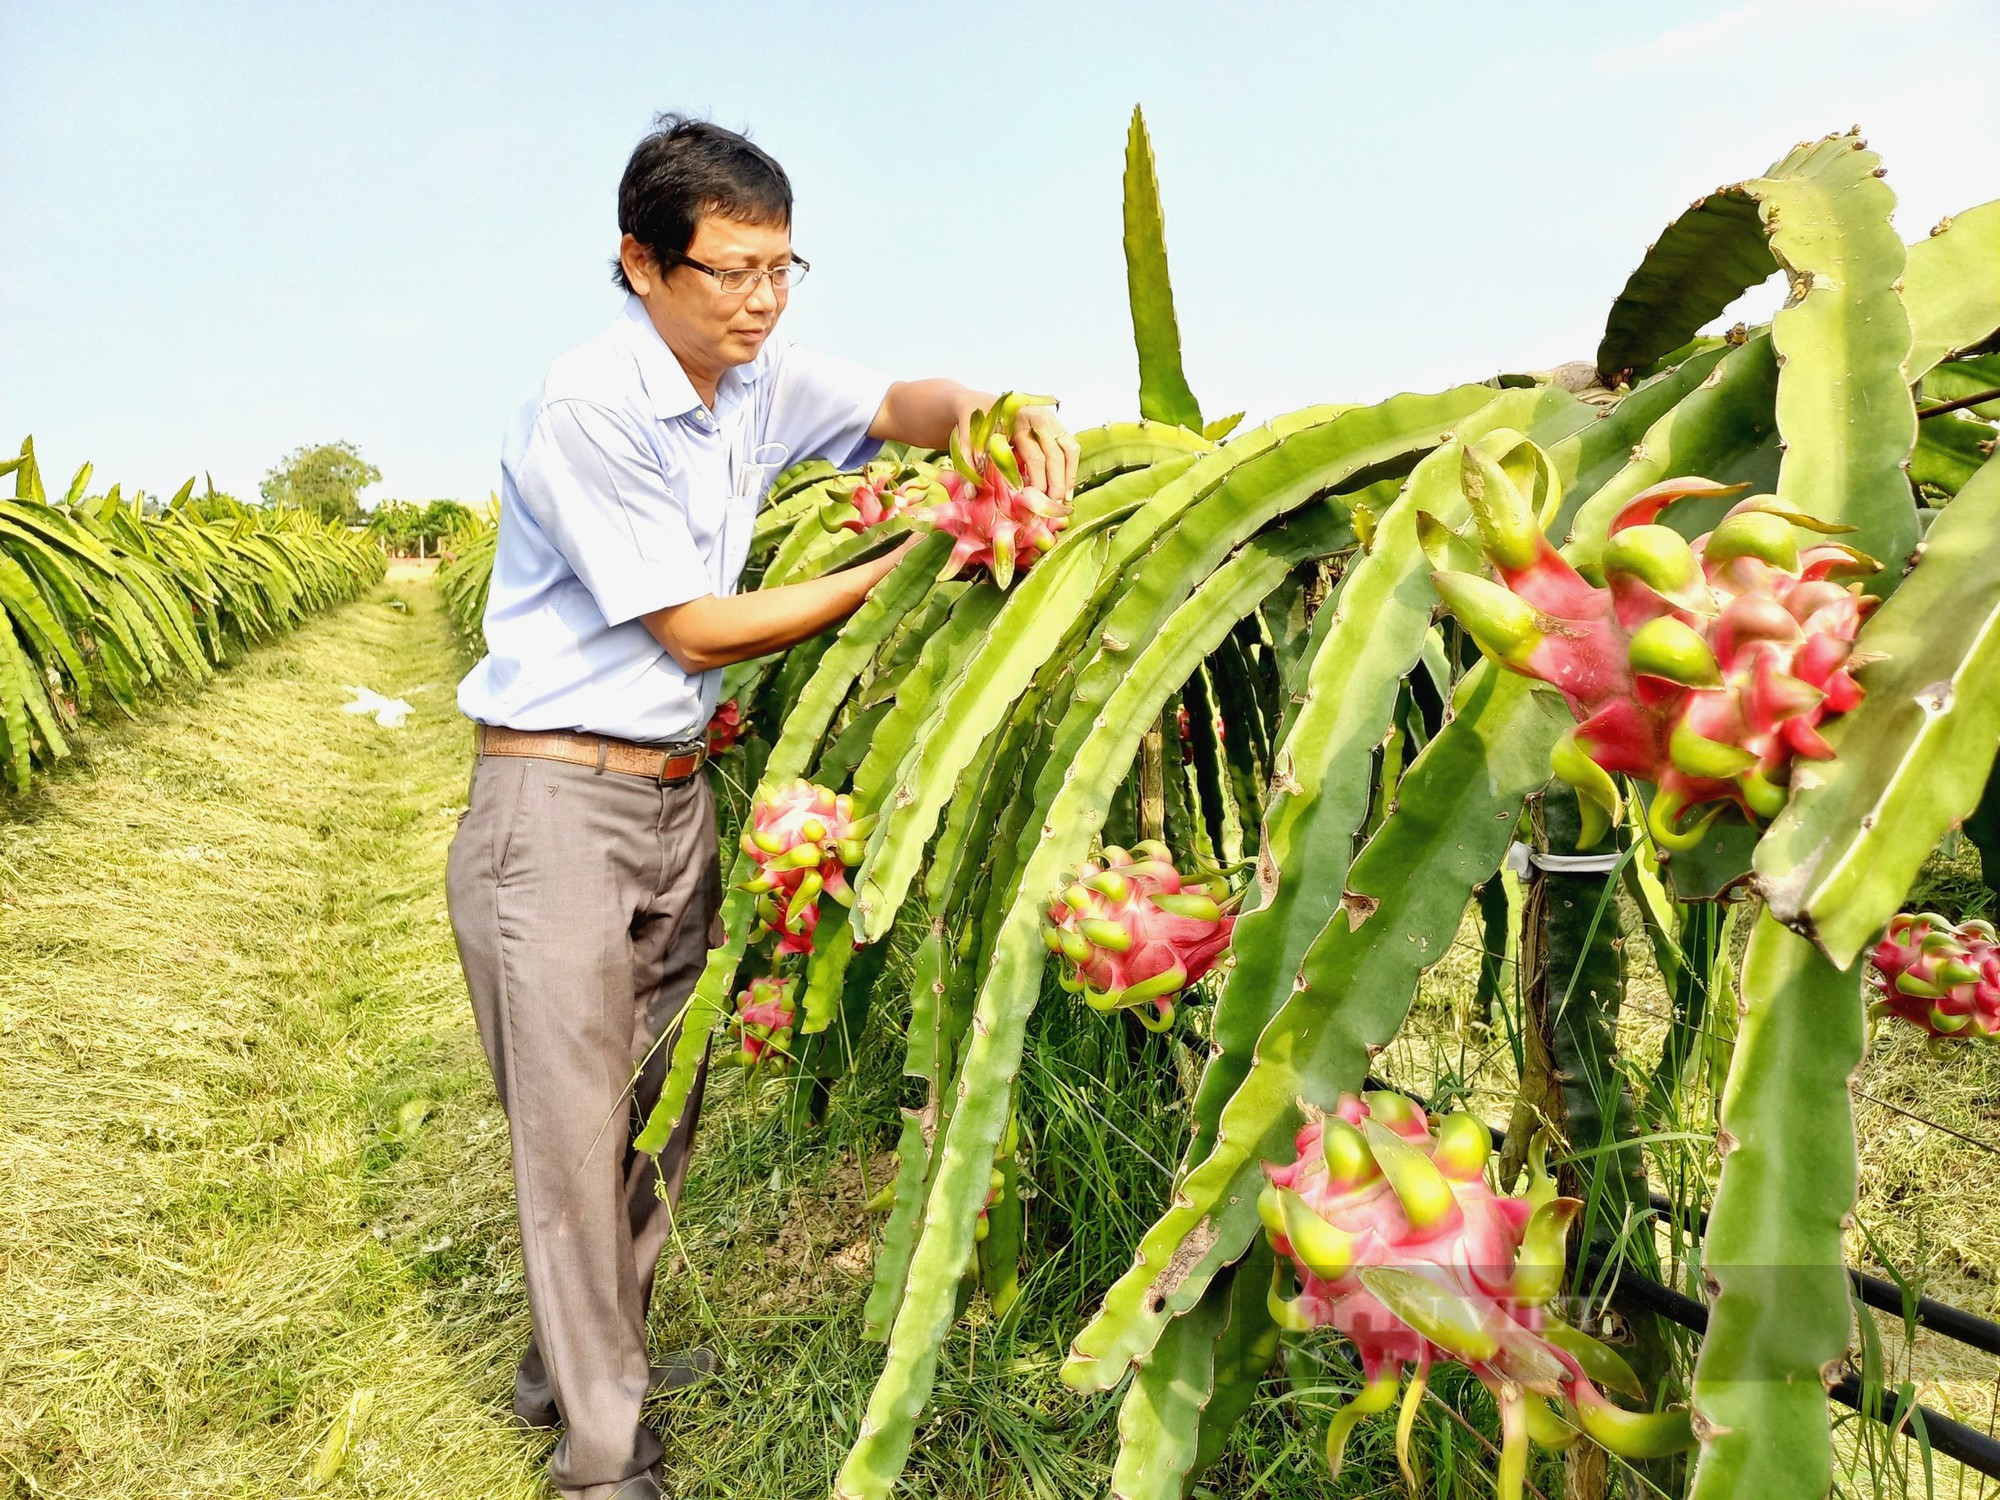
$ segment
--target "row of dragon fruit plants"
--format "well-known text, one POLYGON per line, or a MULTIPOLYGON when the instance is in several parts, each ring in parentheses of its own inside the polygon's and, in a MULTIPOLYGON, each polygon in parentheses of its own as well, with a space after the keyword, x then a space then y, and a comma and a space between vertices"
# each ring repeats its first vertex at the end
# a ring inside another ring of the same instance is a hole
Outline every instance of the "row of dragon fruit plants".
POLYGON ((383 556, 372 542, 298 513, 276 513, 213 495, 195 496, 192 479, 163 507, 152 508, 113 487, 89 494, 92 466, 83 465, 60 500, 50 501, 30 438, 17 457, 0 464, 0 476, 13 475, 13 499, 0 501, 0 772, 20 791, 34 768, 64 757, 84 717, 104 703, 131 714, 147 692, 172 679, 201 681, 245 646, 298 625, 310 612, 354 597, 383 576, 383 556))
MULTIPOLYGON (((752 565, 767 588, 839 567, 914 531, 931 532, 838 633, 730 672, 713 742, 737 742, 748 799, 718 948, 699 982, 645 1146, 667 1139, 713 1032, 754 1072, 787 1074, 823 1103, 868 1025, 901 1026, 911 1089, 864 1323, 888 1354, 835 1485, 841 1497, 886 1497, 906 1464, 944 1341, 976 1285, 1003 1318, 1021 1288, 1020 1093, 1031 1011, 1077 998, 1115 1023, 1197 1040, 1203 1060, 1171 1199, 1073 1341, 1062 1378, 1080 1393, 1122 1391, 1112 1492, 1129 1500, 1182 1496, 1222 1451, 1284 1339, 1335 1339, 1358 1355, 1362 1383, 1326 1435, 1334 1469, 1357 1422, 1394 1405, 1401 1463, 1434 1366, 1459 1366, 1493 1393, 1501 1495, 1521 1493, 1535 1446, 1593 1442, 1700 1496, 1825 1494, 1833 1460, 1826 1386, 1851 1341, 1842 1227, 1857 1190, 1849 1089, 1871 1014, 1960 1043, 2000 1030, 2000 966, 1987 929, 1897 910, 1926 856, 1980 805, 2000 737, 2000 579, 1980 555, 2000 516, 1990 417, 2000 415, 2000 202, 1973 209, 1906 247, 1875 155, 1853 134, 1799 146, 1759 177, 1706 196, 1672 223, 1615 300, 1594 365, 1297 412, 1248 431, 1204 420, 1182 372, 1151 153, 1136 112, 1126 154, 1126 241, 1144 420, 1087 431, 1073 505, 1025 490, 1005 440, 1011 396, 950 454, 892 453, 854 476, 807 464, 779 479, 758 524, 752 565), (1741 998, 1716 1130, 1723 1160, 1700 1253, 1710 1322, 1690 1373, 1639 1332, 1631 1359, 1562 1316, 1586 1254, 1657 1268, 1637 1114, 1614 1050, 1624 979, 1621 886, 1676 981, 1668 1067, 1684 1066, 1709 993, 1741 998), (1525 903, 1527 1062, 1501 1156, 1485 1123, 1370 1084, 1368 1062, 1403 1026, 1421 979, 1478 909, 1497 948, 1508 920, 1496 873, 1518 839, 1557 898, 1525 903), (1698 337, 1741 292, 1782 269, 1792 296, 1768 325, 1698 337)), ((469 622, 489 565, 472 556, 447 581, 469 622)))

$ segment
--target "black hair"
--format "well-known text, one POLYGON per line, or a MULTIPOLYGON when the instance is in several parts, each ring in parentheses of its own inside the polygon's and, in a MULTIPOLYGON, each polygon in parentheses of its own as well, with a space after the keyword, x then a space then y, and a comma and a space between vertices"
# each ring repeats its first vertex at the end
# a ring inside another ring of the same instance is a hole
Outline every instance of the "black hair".
MULTIPOLYGON (((667 267, 665 252, 685 254, 702 215, 714 213, 747 223, 790 226, 793 198, 788 176, 778 162, 744 136, 704 120, 669 112, 656 116, 652 130, 635 148, 620 180, 617 218, 621 234, 630 234, 667 267)), ((632 290, 619 259, 613 258, 614 280, 623 290, 632 290)))

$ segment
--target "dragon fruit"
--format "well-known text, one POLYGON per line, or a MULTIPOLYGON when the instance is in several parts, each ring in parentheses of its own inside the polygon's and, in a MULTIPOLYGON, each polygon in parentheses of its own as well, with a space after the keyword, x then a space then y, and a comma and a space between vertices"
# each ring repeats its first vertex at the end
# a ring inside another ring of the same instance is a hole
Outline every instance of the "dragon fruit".
POLYGON ((739 993, 734 1024, 742 1040, 735 1059, 746 1070, 762 1066, 782 1068, 790 1062, 789 1044, 796 1015, 793 993, 795 980, 771 975, 753 979, 747 989, 739 993))
POLYGON ((829 512, 826 521, 829 529, 840 528, 859 533, 914 510, 921 504, 942 498, 920 471, 917 477, 897 482, 903 470, 899 464, 884 460, 866 464, 848 500, 852 515, 836 508, 829 512))
POLYGON ((1954 925, 1940 915, 1902 913, 1892 919, 1884 937, 1871 954, 1870 980, 1878 995, 1870 1013, 1897 1017, 1938 1038, 1981 1039, 2000 1033, 2000 939, 1993 924, 1977 919, 1954 925))
POLYGON ((740 846, 760 867, 759 874, 742 888, 758 897, 759 935, 772 930, 780 934, 778 954, 810 952, 818 917, 818 897, 825 891, 845 906, 855 899, 844 872, 861 861, 875 817, 855 815, 852 798, 799 779, 758 793, 740 846))
POLYGON ((1348 1436, 1363 1417, 1386 1411, 1398 1395, 1404 1364, 1415 1366, 1402 1400, 1397 1430, 1398 1460, 1415 1491, 1408 1455, 1410 1435, 1433 1360, 1454 1360, 1471 1370, 1497 1396, 1502 1424, 1500 1500, 1518 1500, 1526 1471, 1528 1440, 1562 1448, 1582 1434, 1627 1457, 1652 1457, 1680 1450, 1693 1441, 1687 1412, 1634 1413, 1608 1401, 1600 1385, 1644 1398, 1636 1376, 1614 1351, 1556 1317, 1547 1306, 1561 1289, 1567 1229, 1584 1205, 1556 1195, 1536 1152, 1526 1194, 1503 1197, 1484 1181, 1492 1144, 1485 1124, 1460 1112, 1431 1121, 1419 1105, 1398 1093, 1342 1094, 1335 1110, 1297 1132, 1295 1161, 1267 1165, 1258 1209, 1278 1257, 1270 1299, 1272 1315, 1288 1331, 1332 1328, 1355 1344, 1365 1381, 1354 1400, 1335 1414, 1328 1435, 1328 1464, 1337 1475, 1348 1436), (1296 1298, 1283 1295, 1290 1275, 1300 1283, 1296 1298))
POLYGON ((950 438, 951 468, 941 469, 925 489, 933 498, 915 511, 957 540, 941 576, 954 577, 973 567, 986 566, 999 586, 1006 589, 1017 571, 1024 571, 1057 542, 1057 534, 1068 525, 1070 507, 1025 484, 1007 432, 1021 407, 1050 403, 1052 398, 1007 393, 989 411, 974 413, 969 450, 955 430, 950 438))
POLYGON ((733 698, 718 705, 707 726, 705 734, 708 755, 712 758, 726 752, 740 742, 746 729, 739 702, 733 698))
POLYGON ((1237 901, 1219 870, 1191 880, 1180 874, 1166 845, 1149 839, 1128 850, 1106 845, 1097 861, 1085 863, 1076 880, 1067 883, 1049 907, 1043 935, 1050 950, 1066 959, 1063 983, 1100 1011, 1132 1008, 1148 1029, 1162 1031, 1173 1025, 1174 997, 1209 971, 1231 942, 1237 901))
POLYGON ((1583 808, 1583 846, 1595 843, 1623 811, 1614 775, 1623 774, 1656 784, 1647 822, 1656 844, 1669 851, 1691 850, 1729 805, 1757 824, 1780 811, 1793 758, 1833 755, 1818 726, 1861 701, 1854 638, 1873 601, 1851 582, 1880 564, 1837 542, 1799 548, 1795 527, 1825 533, 1852 530, 1817 520, 1772 495, 1747 497, 1692 545, 1656 519, 1669 504, 1688 496, 1728 496, 1744 489, 1695 478, 1672 479, 1633 498, 1609 524, 1599 587, 1564 559, 1542 532, 1559 507, 1560 485, 1544 453, 1516 433, 1493 434, 1499 461, 1470 444, 1463 451, 1462 482, 1494 579, 1479 572, 1468 543, 1428 515, 1419 519, 1437 590, 1483 651, 1510 669, 1558 687, 1579 722, 1552 752, 1551 770, 1576 790, 1583 808), (1684 811, 1712 804, 1691 826, 1681 826, 1684 811))

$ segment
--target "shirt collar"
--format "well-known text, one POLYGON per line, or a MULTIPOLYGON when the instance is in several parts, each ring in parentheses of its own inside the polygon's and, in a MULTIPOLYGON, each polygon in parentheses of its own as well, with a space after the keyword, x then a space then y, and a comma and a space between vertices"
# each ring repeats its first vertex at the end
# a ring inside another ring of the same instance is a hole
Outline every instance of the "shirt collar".
MULTIPOLYGON (((704 406, 679 361, 654 326, 642 300, 635 293, 628 293, 622 313, 627 342, 635 355, 641 379, 655 417, 662 419, 678 418, 701 410, 704 406)), ((762 350, 752 362, 725 371, 718 386, 717 403, 720 407, 730 393, 762 379, 766 365, 766 352, 762 350)))

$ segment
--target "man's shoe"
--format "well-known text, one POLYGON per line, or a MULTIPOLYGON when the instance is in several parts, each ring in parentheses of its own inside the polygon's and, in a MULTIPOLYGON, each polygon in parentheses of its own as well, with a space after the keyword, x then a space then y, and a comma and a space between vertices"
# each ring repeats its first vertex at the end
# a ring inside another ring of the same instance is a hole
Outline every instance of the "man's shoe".
POLYGON ((662 1361, 651 1365, 649 1373, 648 1394, 655 1395, 684 1388, 697 1383, 713 1374, 718 1362, 714 1352, 704 1347, 667 1354, 662 1361))

